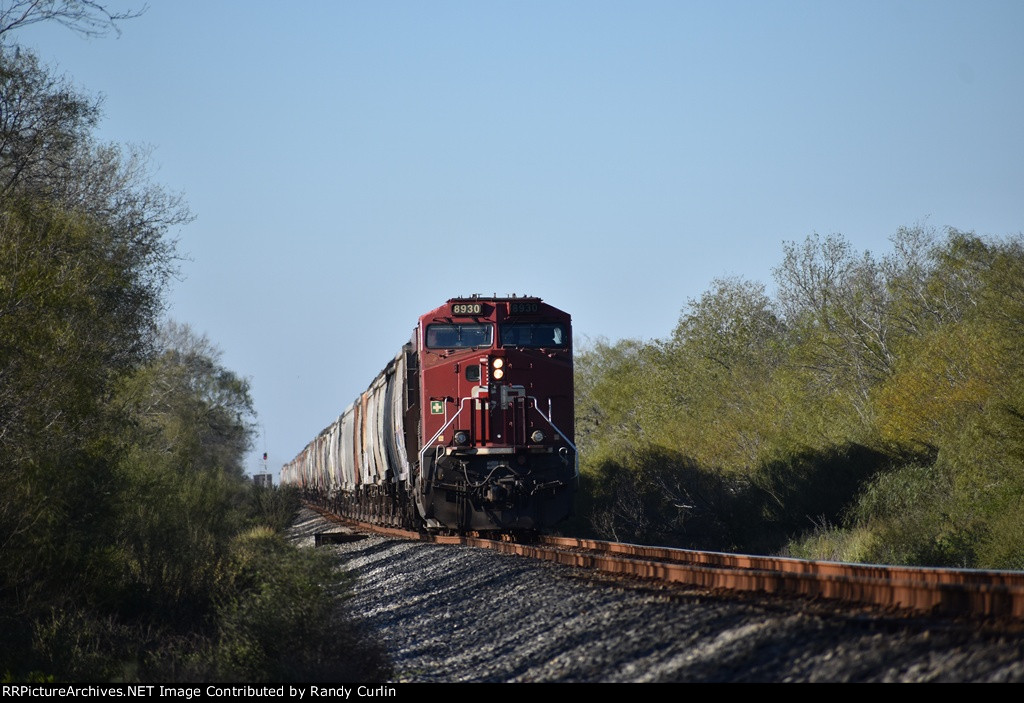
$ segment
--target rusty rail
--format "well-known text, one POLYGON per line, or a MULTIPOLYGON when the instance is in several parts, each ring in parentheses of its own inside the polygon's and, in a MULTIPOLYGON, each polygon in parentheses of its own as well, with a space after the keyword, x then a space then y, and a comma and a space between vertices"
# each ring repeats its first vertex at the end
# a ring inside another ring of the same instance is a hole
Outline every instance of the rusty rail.
POLYGON ((689 550, 559 537, 539 537, 539 543, 553 547, 581 549, 604 553, 618 554, 662 561, 697 564, 715 567, 730 567, 776 571, 787 573, 810 573, 830 575, 847 574, 852 566, 862 577, 882 579, 917 581, 941 584, 966 584, 970 583, 1024 587, 1024 572, 887 565, 853 564, 848 563, 689 550))
POLYGON ((534 545, 465 536, 422 535, 418 533, 345 520, 330 516, 333 520, 359 528, 401 538, 480 547, 576 567, 712 589, 794 595, 859 603, 926 613, 1024 618, 1024 572, 968 570, 856 564, 654 547, 571 538, 540 537, 534 545))
POLYGON ((853 564, 662 548, 567 538, 542 537, 539 544, 531 545, 463 537, 434 537, 432 541, 449 544, 458 543, 589 569, 705 588, 806 596, 930 613, 1024 618, 1024 573, 853 564))

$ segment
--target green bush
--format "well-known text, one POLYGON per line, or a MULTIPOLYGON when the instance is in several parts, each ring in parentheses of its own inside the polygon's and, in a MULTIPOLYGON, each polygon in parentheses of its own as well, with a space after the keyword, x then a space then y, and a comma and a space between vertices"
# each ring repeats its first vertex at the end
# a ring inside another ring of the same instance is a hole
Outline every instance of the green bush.
POLYGON ((781 551, 782 556, 805 559, 847 562, 872 562, 868 555, 872 553, 875 536, 870 530, 863 528, 845 528, 823 522, 816 525, 812 532, 804 534, 787 544, 781 551))
POLYGON ((254 484, 248 494, 247 511, 249 515, 248 521, 251 526, 266 526, 276 531, 283 531, 293 520, 297 514, 301 503, 299 489, 292 485, 266 487, 254 484))
POLYGON ((173 673, 176 677, 231 681, 267 682, 274 681, 383 681, 389 673, 385 657, 378 648, 367 644, 357 624, 343 613, 341 597, 350 585, 346 576, 333 568, 331 556, 314 550, 300 550, 286 543, 282 537, 266 527, 257 527, 241 534, 234 541, 226 579, 219 592, 216 613, 216 631, 211 641, 187 658, 185 667, 173 673))

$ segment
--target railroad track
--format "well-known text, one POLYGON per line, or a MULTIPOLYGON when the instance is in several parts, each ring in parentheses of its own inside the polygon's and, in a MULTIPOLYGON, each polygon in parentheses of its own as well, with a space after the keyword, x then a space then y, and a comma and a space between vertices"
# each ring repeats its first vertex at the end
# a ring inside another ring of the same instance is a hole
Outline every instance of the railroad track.
POLYGON ((530 544, 468 536, 436 536, 345 520, 316 509, 327 517, 354 528, 407 539, 473 546, 588 569, 710 589, 802 596, 934 614, 1024 619, 1024 572, 992 571, 854 564, 666 548, 570 538, 542 536, 530 544))

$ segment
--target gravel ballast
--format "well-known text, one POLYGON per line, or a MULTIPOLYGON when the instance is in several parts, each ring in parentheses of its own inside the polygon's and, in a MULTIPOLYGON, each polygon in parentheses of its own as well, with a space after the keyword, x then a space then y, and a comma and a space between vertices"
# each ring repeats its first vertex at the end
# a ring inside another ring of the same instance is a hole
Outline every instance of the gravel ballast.
MULTIPOLYGON (((346 604, 390 653, 398 682, 538 682, 875 681, 882 682, 969 681, 1024 682, 1024 639, 1019 632, 998 634, 974 625, 867 614, 796 600, 734 598, 601 577, 580 570, 469 547, 425 544, 373 536, 354 542, 317 548, 336 552, 340 567, 356 574, 357 592, 346 604)), ((305 508, 291 530, 294 540, 312 549, 314 533, 343 531, 305 508)))

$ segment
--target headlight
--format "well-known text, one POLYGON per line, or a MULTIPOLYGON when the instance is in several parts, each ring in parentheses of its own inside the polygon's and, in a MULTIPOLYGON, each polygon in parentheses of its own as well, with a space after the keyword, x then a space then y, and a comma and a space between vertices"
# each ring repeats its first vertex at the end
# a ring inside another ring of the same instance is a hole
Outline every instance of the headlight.
POLYGON ((545 438, 544 433, 539 430, 535 430, 531 435, 531 440, 535 443, 541 443, 545 438))
POLYGON ((454 439, 457 444, 462 445, 467 444, 469 440, 469 436, 467 432, 463 431, 456 431, 454 435, 454 439))

